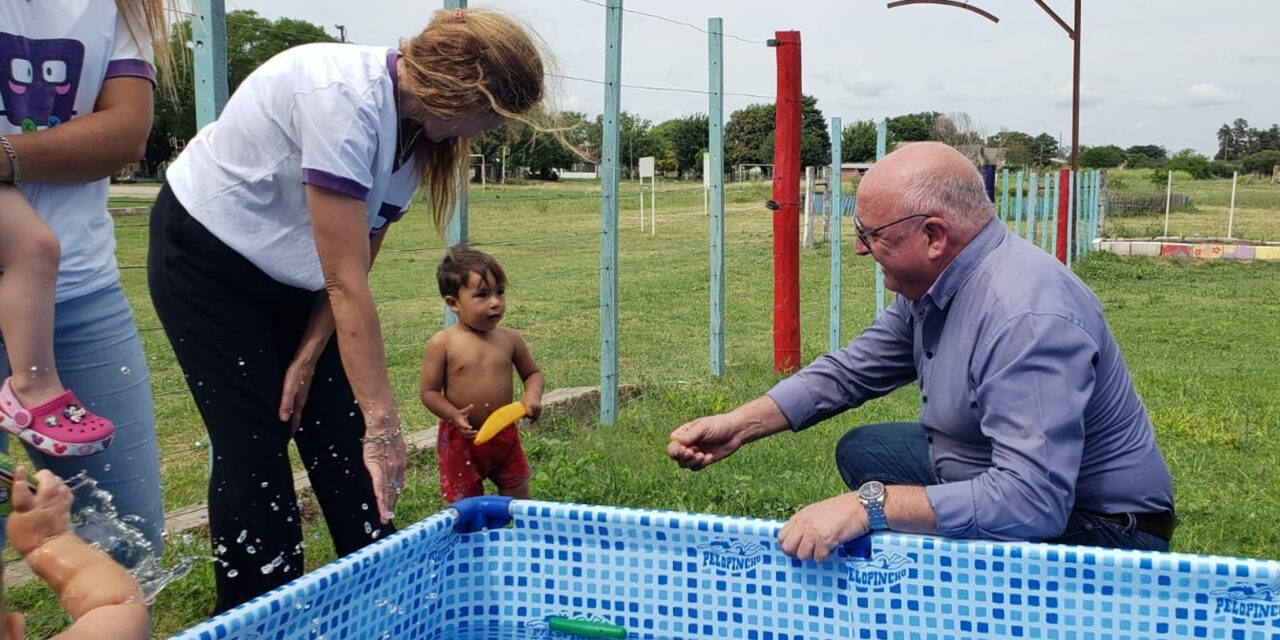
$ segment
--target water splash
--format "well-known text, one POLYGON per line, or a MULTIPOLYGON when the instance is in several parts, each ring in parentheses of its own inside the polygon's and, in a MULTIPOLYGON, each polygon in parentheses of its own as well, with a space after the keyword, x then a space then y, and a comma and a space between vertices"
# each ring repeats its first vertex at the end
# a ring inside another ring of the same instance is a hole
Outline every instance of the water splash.
POLYGON ((138 582, 142 589, 144 600, 148 605, 153 604, 156 596, 170 583, 185 576, 193 567, 196 560, 212 558, 182 556, 174 567, 166 567, 161 564, 155 548, 137 525, 143 520, 135 516, 119 516, 110 493, 98 487, 97 481, 82 471, 66 481, 67 485, 83 504, 76 513, 76 533, 87 542, 106 553, 123 566, 138 582))

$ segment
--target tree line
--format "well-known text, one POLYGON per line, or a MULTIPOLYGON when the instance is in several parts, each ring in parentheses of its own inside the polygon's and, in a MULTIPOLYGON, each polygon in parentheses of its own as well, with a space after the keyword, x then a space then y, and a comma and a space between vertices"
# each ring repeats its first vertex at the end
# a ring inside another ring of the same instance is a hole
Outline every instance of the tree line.
MULTIPOLYGON (((1087 168, 1125 167, 1183 170, 1198 178, 1228 175, 1237 170, 1267 174, 1280 162, 1280 125, 1261 130, 1250 127, 1243 118, 1218 130, 1219 152, 1212 161, 1188 148, 1171 155, 1160 145, 1083 147, 1080 154, 1080 165, 1087 168)), ((484 165, 506 164, 505 174, 514 176, 517 168, 534 178, 548 179, 582 161, 575 149, 588 157, 599 158, 604 117, 570 111, 557 114, 549 132, 518 121, 471 139, 473 152, 484 156, 484 165)), ((1002 130, 990 135, 967 114, 924 111, 887 118, 887 151, 906 141, 936 140, 961 148, 978 162, 994 161, 999 153, 1007 167, 1046 167, 1063 162, 1068 153, 1051 134, 1002 130)), ((636 114, 624 112, 620 116, 620 162, 628 176, 641 157, 654 156, 656 169, 668 176, 699 177, 702 172, 702 157, 708 148, 708 116, 700 113, 655 123, 636 114)), ((251 10, 235 10, 226 15, 228 87, 231 93, 252 70, 285 48, 309 43, 336 41, 321 27, 303 20, 284 18, 269 21, 251 10)), ((153 128, 144 159, 146 167, 155 173, 196 133, 191 56, 179 56, 174 65, 176 98, 157 100, 153 128)), ((732 112, 724 128, 725 166, 773 164, 775 105, 754 104, 732 112)), ((817 166, 831 163, 830 129, 815 96, 802 97, 801 166, 817 166)), ((841 132, 841 162, 867 162, 875 159, 877 123, 869 119, 846 123, 841 132)), ((173 50, 186 52, 192 39, 189 19, 173 26, 173 50)))

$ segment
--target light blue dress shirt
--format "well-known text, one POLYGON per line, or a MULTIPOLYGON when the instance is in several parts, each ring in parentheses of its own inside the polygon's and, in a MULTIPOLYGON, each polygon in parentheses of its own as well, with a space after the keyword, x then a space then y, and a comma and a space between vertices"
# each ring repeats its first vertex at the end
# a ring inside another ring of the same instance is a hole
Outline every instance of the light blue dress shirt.
POLYGON ((887 310, 843 349, 825 355, 768 391, 794 430, 800 430, 916 380, 923 400, 919 418, 929 439, 931 463, 941 483, 925 488, 941 534, 949 537, 1038 540, 1059 536, 1072 509, 1111 514, 1173 511, 1171 476, 1155 441, 1153 428, 1093 291, 1057 260, 992 220, 946 268, 918 303, 899 295, 887 310))

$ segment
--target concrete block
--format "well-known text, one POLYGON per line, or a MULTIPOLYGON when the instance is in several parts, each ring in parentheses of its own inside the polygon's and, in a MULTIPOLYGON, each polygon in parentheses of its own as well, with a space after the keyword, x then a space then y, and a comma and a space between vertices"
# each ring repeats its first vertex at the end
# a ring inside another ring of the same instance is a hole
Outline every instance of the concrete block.
POLYGON ((1222 249, 1220 257, 1226 259, 1230 259, 1235 257, 1235 252, 1238 245, 1230 244, 1225 244, 1221 246, 1222 249))
POLYGON ((1280 260, 1280 247, 1272 246, 1260 246, 1256 248, 1255 255, 1255 259, 1261 260, 1274 261, 1280 260))
POLYGON ((1211 260, 1212 259, 1218 259, 1222 256, 1223 245, 1219 244, 1196 244, 1192 246, 1191 253, 1192 257, 1199 259, 1211 260))
POLYGON ((1253 245, 1236 245, 1233 258, 1240 260, 1252 260, 1255 256, 1256 247, 1253 245))
POLYGON ((1108 250, 1117 255, 1122 256, 1127 256, 1131 255, 1131 248, 1132 242, 1122 242, 1119 241, 1115 242, 1106 243, 1111 245, 1108 250))
POLYGON ((1161 257, 1182 258, 1190 258, 1192 245, 1183 243, 1162 243, 1160 250, 1161 257))
POLYGON ((1130 255, 1135 256, 1160 256, 1162 243, 1158 242, 1142 241, 1135 241, 1130 243, 1131 248, 1130 255))

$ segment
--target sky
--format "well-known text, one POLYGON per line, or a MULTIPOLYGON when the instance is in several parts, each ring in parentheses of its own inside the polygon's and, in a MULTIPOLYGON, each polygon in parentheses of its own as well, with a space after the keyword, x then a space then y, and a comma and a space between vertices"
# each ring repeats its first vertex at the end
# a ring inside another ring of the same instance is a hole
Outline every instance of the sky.
MULTIPOLYGON (((997 24, 961 8, 914 4, 888 9, 884 0, 624 0, 622 108, 654 122, 707 111, 708 17, 723 18, 725 115, 750 104, 771 102, 776 88, 776 53, 764 43, 778 31, 800 31, 803 93, 815 96, 825 117, 840 116, 844 124, 923 111, 967 114, 977 131, 989 135, 1005 129, 1054 135, 1070 145, 1072 45, 1066 31, 1032 0, 983 0, 970 3, 1000 18, 997 24)), ((1081 11, 1081 146, 1156 144, 1174 152, 1189 147, 1211 158, 1217 152, 1217 128, 1242 117, 1257 129, 1280 122, 1280 0, 1085 0, 1081 11)), ((545 42, 561 77, 552 90, 558 108, 597 114, 602 111, 605 33, 604 0, 472 0, 468 6, 502 9, 533 28, 545 42)), ((251 9, 268 18, 295 17, 321 25, 336 36, 341 23, 350 42, 393 46, 423 28, 438 4, 389 0, 226 0, 226 10, 251 9)), ((1070 26, 1075 5, 1071 0, 1044 0, 1070 26)))

